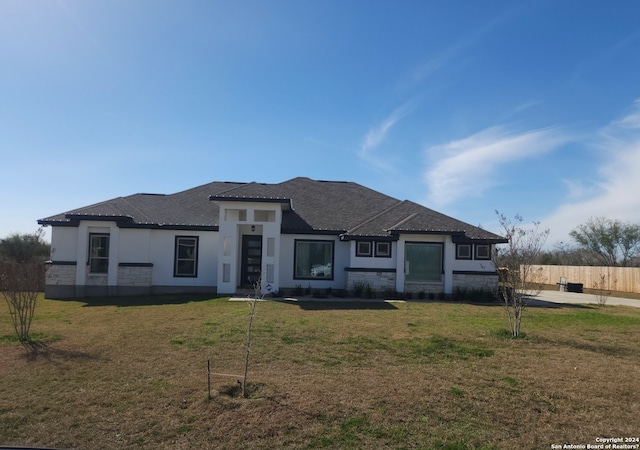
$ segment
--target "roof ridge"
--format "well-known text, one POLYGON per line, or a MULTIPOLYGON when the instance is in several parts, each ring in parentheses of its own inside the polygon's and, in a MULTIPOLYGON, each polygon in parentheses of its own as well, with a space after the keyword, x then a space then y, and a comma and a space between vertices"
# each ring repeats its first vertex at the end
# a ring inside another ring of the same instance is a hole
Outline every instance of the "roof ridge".
MULTIPOLYGON (((249 183, 244 182, 222 181, 212 181, 207 183, 206 183, 190 188, 169 194, 167 194, 168 197, 175 196, 198 190, 203 188, 207 186, 220 185, 226 184, 235 185, 245 185, 249 183)), ((241 186, 234 186, 230 189, 236 188, 241 186)))
POLYGON ((380 217, 390 211, 400 206, 400 205, 405 202, 403 201, 398 200, 398 202, 375 215, 367 219, 348 230, 347 230, 346 234, 349 234, 354 232, 358 229, 380 217))
MULTIPOLYGON (((408 216, 397 223, 393 225, 386 230, 384 231, 388 231, 394 229, 407 222, 418 215, 419 214, 418 212, 414 212, 408 216)), ((403 201, 403 203, 405 202, 407 201, 403 201)))
POLYGON ((109 204, 117 200, 125 198, 121 196, 117 196, 110 199, 95 203, 82 207, 67 211, 61 214, 67 215, 70 214, 74 214, 75 211, 82 210, 95 207, 106 204, 109 204))
POLYGON ((260 186, 261 190, 265 192, 267 195, 262 194, 260 195, 250 195, 246 198, 262 198, 287 199, 290 197, 283 196, 281 192, 276 188, 276 184, 268 183, 260 183, 255 181, 236 186, 225 191, 220 192, 214 195, 214 197, 222 197, 233 196, 233 192, 237 190, 245 189, 249 187, 260 186))
MULTIPOLYGON (((141 218, 144 218, 147 223, 153 222, 151 218, 146 214, 143 212, 136 206, 130 201, 128 199, 134 196, 129 196, 127 197, 123 197, 122 199, 125 203, 139 214, 140 214, 141 218)), ((147 194, 133 194, 136 195, 149 195, 147 194)), ((135 220, 139 222, 137 219, 135 220)))
POLYGON ((231 187, 230 189, 224 190, 214 195, 227 195, 227 193, 231 192, 238 189, 254 184, 258 184, 254 181, 250 182, 245 182, 240 184, 236 186, 231 187))

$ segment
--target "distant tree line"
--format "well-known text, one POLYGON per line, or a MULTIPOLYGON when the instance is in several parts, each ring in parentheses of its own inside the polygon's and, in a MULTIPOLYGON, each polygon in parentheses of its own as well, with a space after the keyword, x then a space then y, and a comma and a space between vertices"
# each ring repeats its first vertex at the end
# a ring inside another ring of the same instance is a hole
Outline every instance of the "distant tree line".
POLYGON ((569 233, 574 243, 570 244, 562 242, 553 249, 541 253, 538 264, 551 265, 596 266, 625 267, 640 267, 640 224, 631 223, 600 217, 595 217, 580 225, 569 233))
POLYGON ((50 245, 43 239, 44 230, 41 228, 33 233, 14 233, 5 238, 0 239, 0 261, 11 261, 19 263, 24 263, 37 261, 42 262, 46 261, 49 257, 50 253, 50 245))

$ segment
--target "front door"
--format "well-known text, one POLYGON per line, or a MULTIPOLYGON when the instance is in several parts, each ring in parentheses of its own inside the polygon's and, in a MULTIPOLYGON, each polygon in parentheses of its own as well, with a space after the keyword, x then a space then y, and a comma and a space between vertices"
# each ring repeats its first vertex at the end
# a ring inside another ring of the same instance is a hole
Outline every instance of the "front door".
POLYGON ((260 277, 262 257, 262 236, 250 235, 243 235, 242 244, 242 251, 241 274, 240 286, 246 286, 251 287, 258 281, 260 277))

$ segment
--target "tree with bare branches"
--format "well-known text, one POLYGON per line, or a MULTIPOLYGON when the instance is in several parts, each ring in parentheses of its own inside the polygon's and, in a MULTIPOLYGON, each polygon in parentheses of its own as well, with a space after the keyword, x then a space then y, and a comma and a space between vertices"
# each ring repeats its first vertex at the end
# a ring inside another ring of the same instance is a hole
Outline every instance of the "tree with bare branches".
POLYGON ((31 343, 30 328, 34 316, 38 293, 44 289, 45 269, 44 261, 49 251, 49 245, 42 240, 43 230, 39 230, 31 235, 27 234, 15 234, 0 240, 0 291, 7 304, 12 322, 19 341, 25 345, 31 343))
POLYGON ((41 262, 37 261, 23 262, 19 263, 14 261, 4 261, 0 263, 0 291, 8 306, 11 319, 18 339, 24 344, 30 343, 31 339, 29 334, 31 325, 35 311, 37 297, 40 291, 41 281, 44 277, 45 265, 41 262))
POLYGON ((250 356, 252 337, 252 329, 254 317, 255 317, 257 302, 263 299, 263 295, 261 293, 261 288, 262 280, 260 276, 252 285, 253 291, 253 298, 250 299, 250 311, 247 329, 247 337, 245 349, 245 354, 243 378, 241 383, 242 397, 247 397, 247 383, 248 369, 250 356))
POLYGON ((591 218, 573 230, 569 234, 581 248, 585 249, 593 255, 599 263, 605 266, 630 266, 636 257, 640 255, 640 224, 627 223, 602 217, 591 218))
POLYGON ((538 294, 544 281, 540 279, 541 273, 534 270, 533 265, 537 264, 549 233, 549 229, 541 230, 539 221, 527 226, 523 223, 523 219, 519 214, 512 220, 497 211, 502 234, 509 242, 503 247, 497 248, 493 256, 495 265, 499 273, 499 296, 504 303, 512 337, 516 338, 520 336, 522 318, 527 302, 527 297, 538 294))

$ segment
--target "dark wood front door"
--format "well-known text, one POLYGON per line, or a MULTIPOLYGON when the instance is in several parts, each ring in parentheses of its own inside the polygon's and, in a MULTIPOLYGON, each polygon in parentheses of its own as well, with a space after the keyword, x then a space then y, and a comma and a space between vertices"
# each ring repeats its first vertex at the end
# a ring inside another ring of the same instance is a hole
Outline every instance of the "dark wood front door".
POLYGON ((240 286, 247 286, 251 287, 260 277, 262 257, 262 236, 248 235, 243 235, 242 244, 242 252, 241 275, 240 286))

